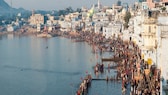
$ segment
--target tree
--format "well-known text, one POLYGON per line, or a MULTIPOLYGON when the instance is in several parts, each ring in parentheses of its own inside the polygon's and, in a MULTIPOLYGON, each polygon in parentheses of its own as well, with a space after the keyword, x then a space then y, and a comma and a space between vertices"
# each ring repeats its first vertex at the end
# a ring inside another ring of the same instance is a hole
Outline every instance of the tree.
POLYGON ((64 10, 59 10, 58 13, 59 16, 64 15, 66 15, 66 11, 64 10))
POLYGON ((68 13, 67 14, 74 12, 75 11, 71 8, 73 7, 69 7, 64 10, 68 13))
POLYGON ((166 7, 162 7, 161 10, 164 11, 166 10, 166 7))
POLYGON ((78 8, 77 7, 76 12, 80 12, 79 13, 82 11, 80 10, 82 9, 78 8))
POLYGON ((128 11, 127 11, 124 17, 124 22, 125 20, 124 27, 124 28, 128 28, 129 26, 128 27, 129 20, 131 17, 131 13, 128 11))

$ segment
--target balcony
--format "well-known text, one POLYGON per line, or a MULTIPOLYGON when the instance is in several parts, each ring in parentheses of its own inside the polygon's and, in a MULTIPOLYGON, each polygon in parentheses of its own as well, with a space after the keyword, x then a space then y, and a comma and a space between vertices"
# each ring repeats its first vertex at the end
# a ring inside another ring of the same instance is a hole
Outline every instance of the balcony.
POLYGON ((155 36, 157 34, 153 32, 142 32, 141 35, 144 36, 155 36))
POLYGON ((147 50, 151 51, 155 50, 155 46, 141 46, 142 51, 143 50, 147 50))
POLYGON ((156 19, 152 18, 154 19, 145 19, 143 23, 144 24, 156 24, 157 20, 156 22, 156 19))

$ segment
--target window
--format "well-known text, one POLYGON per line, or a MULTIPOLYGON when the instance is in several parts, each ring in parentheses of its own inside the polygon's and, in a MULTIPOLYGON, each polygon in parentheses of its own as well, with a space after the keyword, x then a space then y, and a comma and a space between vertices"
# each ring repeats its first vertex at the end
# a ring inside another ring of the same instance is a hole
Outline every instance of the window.
POLYGON ((151 26, 149 26, 149 34, 151 31, 151 26))

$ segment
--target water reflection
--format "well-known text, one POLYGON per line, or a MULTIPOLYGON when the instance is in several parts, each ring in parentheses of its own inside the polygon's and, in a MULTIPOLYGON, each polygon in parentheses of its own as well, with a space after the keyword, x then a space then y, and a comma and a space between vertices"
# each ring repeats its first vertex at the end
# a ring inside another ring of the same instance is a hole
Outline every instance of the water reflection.
POLYGON ((2 36, 0 34, 0 40, 2 40, 2 36))
POLYGON ((7 34, 7 38, 10 40, 14 38, 14 34, 10 33, 12 34, 7 34))

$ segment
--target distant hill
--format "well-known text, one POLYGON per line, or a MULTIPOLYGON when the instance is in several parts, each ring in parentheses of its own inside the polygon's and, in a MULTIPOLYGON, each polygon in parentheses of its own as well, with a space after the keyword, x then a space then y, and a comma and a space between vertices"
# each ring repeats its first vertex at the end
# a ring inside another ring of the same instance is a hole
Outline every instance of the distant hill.
POLYGON ((11 8, 4 0, 0 0, 0 14, 9 14, 10 12, 14 13, 27 11, 25 9, 21 8, 17 9, 15 8, 11 8))
POLYGON ((0 9, 1 11, 0 12, 9 11, 11 8, 4 0, 0 0, 0 9))

